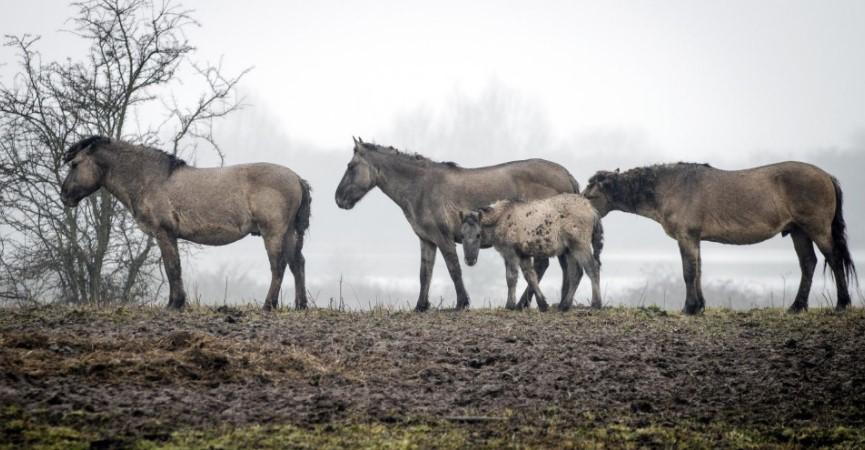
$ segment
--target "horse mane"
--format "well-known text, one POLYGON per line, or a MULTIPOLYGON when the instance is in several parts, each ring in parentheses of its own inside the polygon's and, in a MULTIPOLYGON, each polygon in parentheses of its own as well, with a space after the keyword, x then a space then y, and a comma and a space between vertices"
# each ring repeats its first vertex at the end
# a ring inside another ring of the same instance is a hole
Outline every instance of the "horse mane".
POLYGON ((144 146, 138 146, 123 142, 115 141, 107 137, 95 135, 80 140, 69 147, 64 157, 64 163, 69 163, 79 152, 89 149, 92 151, 102 146, 114 143, 121 144, 114 148, 115 150, 131 152, 138 154, 151 154, 163 161, 169 175, 179 168, 189 165, 186 161, 172 154, 156 148, 144 146))
MULTIPOLYGON (((708 163, 678 162, 669 164, 659 164, 634 168, 628 170, 624 172, 612 172, 610 178, 612 182, 611 187, 604 190, 611 195, 614 202, 620 203, 635 210, 638 205, 645 204, 651 206, 657 206, 656 189, 659 179, 671 176, 677 176, 687 183, 694 182, 699 173, 708 168, 713 168, 708 163)), ((599 175, 597 174, 590 179, 590 183, 599 182, 599 175)))
POLYGON ((164 151, 159 149, 148 147, 143 147, 147 150, 149 150, 158 154, 166 159, 168 164, 168 173, 171 174, 176 170, 182 167, 188 166, 188 163, 184 159, 180 158, 173 154, 164 151))
POLYGON ((73 144, 69 147, 64 155, 63 162, 68 163, 78 155, 82 151, 91 147, 95 150, 97 147, 110 144, 112 140, 106 137, 97 135, 93 135, 82 139, 73 144))
POLYGON ((402 159, 413 162, 419 162, 431 165, 441 165, 452 168, 459 168, 459 166, 456 162, 450 161, 442 161, 444 162, 435 161, 419 153, 411 153, 401 151, 392 146, 387 146, 387 147, 372 143, 367 143, 363 142, 359 144, 362 145, 364 149, 391 156, 395 156, 402 159))
POLYGON ((504 213, 515 205, 522 202, 510 200, 499 200, 491 204, 480 208, 476 211, 482 213, 480 224, 483 226, 492 226, 498 223, 504 213))

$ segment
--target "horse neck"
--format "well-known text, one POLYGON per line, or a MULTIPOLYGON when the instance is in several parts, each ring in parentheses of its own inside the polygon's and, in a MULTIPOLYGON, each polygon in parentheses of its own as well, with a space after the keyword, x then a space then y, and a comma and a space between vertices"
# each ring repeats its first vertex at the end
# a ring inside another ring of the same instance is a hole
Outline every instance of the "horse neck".
POLYGON ((615 203, 612 208, 625 212, 634 214, 645 217, 660 223, 663 221, 660 212, 663 208, 663 204, 666 199, 665 195, 659 195, 658 191, 664 188, 667 178, 665 173, 658 173, 652 187, 655 193, 654 198, 652 201, 640 196, 635 192, 631 192, 627 195, 631 198, 640 198, 635 202, 626 204, 619 202, 615 203))
POLYGON ((164 169, 157 160, 140 154, 133 154, 128 151, 113 149, 109 151, 104 151, 98 156, 101 162, 107 169, 103 183, 103 187, 114 196, 129 209, 136 210, 137 204, 140 200, 143 192, 155 181, 164 179, 164 169))
POLYGON ((409 208, 413 200, 421 190, 417 187, 417 182, 423 174, 426 168, 422 167, 420 163, 399 156, 381 155, 376 154, 369 158, 378 173, 376 182, 379 188, 398 205, 405 210, 409 208))
POLYGON ((500 201, 499 204, 491 210, 484 213, 481 219, 481 240, 484 245, 493 245, 496 238, 496 232, 502 228, 498 226, 501 219, 504 214, 512 205, 510 203, 502 204, 500 201))

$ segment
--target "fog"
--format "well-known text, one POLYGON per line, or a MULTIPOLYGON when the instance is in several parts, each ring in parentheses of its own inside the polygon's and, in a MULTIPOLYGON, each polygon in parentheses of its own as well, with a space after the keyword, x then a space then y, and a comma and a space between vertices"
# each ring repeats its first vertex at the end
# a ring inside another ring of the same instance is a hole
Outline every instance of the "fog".
MULTIPOLYGON (((350 136, 341 148, 321 148, 274 131, 272 114, 264 108, 247 108, 219 133, 225 147, 242 150, 230 153, 227 163, 268 160, 291 166, 309 180, 313 188, 313 217, 305 249, 309 290, 319 307, 339 303, 340 277, 345 305, 351 309, 377 306, 413 307, 418 290, 419 244, 398 207, 376 188, 351 210, 337 209, 332 196, 353 150, 350 136)), ((439 111, 416 107, 393 121, 389 128, 365 138, 441 160, 455 160, 468 167, 500 162, 499 154, 512 158, 542 157, 564 164, 583 185, 593 172, 676 160, 657 157, 658 152, 641 133, 618 130, 590 131, 559 140, 553 137, 542 108, 518 92, 498 82, 493 82, 477 95, 454 93, 439 111)), ((604 220, 606 241, 603 257, 602 288, 607 304, 654 305, 670 308, 681 308, 684 292, 677 244, 663 233, 660 225, 643 218, 614 211, 604 220)), ((709 306, 744 308, 790 304, 798 286, 799 268, 791 240, 779 236, 755 246, 733 246, 703 243, 704 285, 709 306)), ((260 301, 267 287, 269 273, 262 243, 257 237, 221 248, 200 248, 186 260, 187 275, 199 283, 190 289, 205 302, 260 301)), ((709 162, 721 168, 733 169, 794 158, 819 165, 838 177, 847 195, 845 209, 854 256, 861 262, 863 236, 858 231, 865 214, 856 193, 865 192, 865 184, 858 173, 865 164, 865 140, 855 135, 848 146, 816 149, 810 152, 756 152, 735 158, 694 157, 694 161, 709 162)), ((464 278, 475 306, 501 306, 505 301, 504 265, 494 250, 484 250, 476 267, 463 267, 464 278)), ((456 297, 442 258, 438 256, 430 297, 434 305, 453 306, 456 297)), ((834 285, 818 271, 811 296, 814 305, 834 304, 834 285)), ((561 271, 554 262, 541 287, 554 302, 558 299, 561 271)), ((578 300, 586 305, 591 292, 586 282, 578 290, 578 300)), ((289 276, 284 287, 291 293, 289 276)))
MULTIPOLYGON (((564 165, 583 186, 594 171, 685 160, 733 169, 792 159, 814 163, 838 177, 845 192, 845 210, 854 260, 864 268, 865 182, 860 174, 865 163, 865 2, 794 2, 471 2, 243 2, 224 1, 187 2, 202 24, 188 34, 205 59, 223 59, 228 70, 256 67, 242 84, 247 106, 218 125, 217 139, 226 153, 226 164, 265 160, 289 166, 311 182, 313 193, 311 228, 304 249, 310 298, 320 307, 339 301, 340 291, 349 308, 413 307, 418 293, 419 245, 398 207, 376 189, 349 211, 337 209, 332 197, 352 150, 351 136, 471 167, 530 157, 546 158, 564 165)), ((677 244, 650 220, 614 211, 604 220, 606 243, 603 256, 602 287, 605 303, 681 308, 684 295, 677 244)), ((791 240, 779 237, 748 247, 703 243, 703 283, 709 307, 781 306, 791 304, 800 276, 791 240)), ((225 247, 191 249, 183 264, 188 293, 206 303, 262 302, 270 276, 261 238, 251 237, 225 247)), ((32 1, 21 14, 0 17, 2 33, 42 33, 45 57, 61 58, 79 51, 68 34, 56 33, 71 11, 32 1)), ((462 269, 474 307, 503 305, 506 293, 503 262, 493 250, 485 250, 476 267, 462 269)), ((454 289, 439 256, 430 293, 432 305, 453 306, 454 289)), ((811 305, 834 304, 834 284, 819 271, 811 295, 811 305)), ((541 287, 550 299, 557 302, 562 272, 554 262, 541 287)), ((215 155, 204 151, 186 156, 198 166, 219 164, 215 155)), ((283 285, 283 302, 294 300, 290 274, 283 285)), ((586 305, 589 289, 585 282, 576 295, 586 305)), ((2 49, 0 62, 13 60, 8 49, 2 49)), ((7 64, 0 69, 5 80, 14 68, 7 64)), ((853 302, 863 305, 861 290, 853 302)))

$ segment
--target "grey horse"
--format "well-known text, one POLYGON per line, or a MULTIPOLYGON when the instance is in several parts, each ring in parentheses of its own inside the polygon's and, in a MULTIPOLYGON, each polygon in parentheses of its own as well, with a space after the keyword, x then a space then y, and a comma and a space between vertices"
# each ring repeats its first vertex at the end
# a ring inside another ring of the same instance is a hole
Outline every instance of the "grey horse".
POLYGON ((599 171, 591 178, 584 192, 602 216, 614 210, 637 214, 659 222, 668 236, 678 241, 686 287, 685 314, 700 313, 706 307, 701 288, 700 240, 732 244, 755 244, 779 234, 791 236, 799 261, 802 274, 798 292, 789 311, 796 312, 806 309, 814 271, 817 263, 813 243, 822 253, 834 276, 837 289, 836 309, 843 310, 851 304, 847 281, 856 271, 847 244, 845 223, 842 212, 843 197, 838 181, 820 168, 802 162, 784 162, 749 169, 730 171, 717 169, 705 164, 681 163, 636 168, 623 172, 599 171))
POLYGON ((557 256, 563 255, 566 259, 568 287, 559 304, 559 310, 564 311, 570 308, 581 277, 577 275, 579 268, 590 277, 592 289, 592 307, 601 308, 600 285, 600 256, 603 246, 603 229, 600 216, 587 200, 579 194, 559 194, 552 197, 527 202, 499 201, 487 207, 461 214, 461 232, 466 264, 472 267, 476 262, 481 243, 491 243, 505 261, 508 292, 508 306, 514 305, 518 266, 536 296, 539 309, 545 311, 548 307, 531 263, 531 258, 557 256))
MULTIPOLYGON (((516 161, 481 168, 462 168, 453 163, 435 162, 417 154, 407 154, 394 149, 364 142, 355 138, 353 155, 335 193, 335 201, 340 208, 351 209, 368 192, 377 186, 400 207, 420 242, 421 252, 420 287, 416 310, 423 311, 429 308, 428 296, 436 249, 441 252, 456 290, 458 310, 469 306, 469 296, 463 284, 459 259, 455 244, 460 242, 460 212, 475 209, 504 199, 523 201, 544 198, 560 193, 579 193, 579 185, 566 169, 555 163, 540 159, 516 161)), ((540 279, 549 263, 548 258, 536 258, 535 269, 540 279)), ((521 306, 528 306, 532 290, 526 289, 520 302, 521 306)), ((567 287, 566 275, 563 281, 563 292, 567 287)), ((565 261, 560 257, 560 264, 565 268, 565 261)))
POLYGON ((183 308, 186 297, 182 282, 177 240, 182 239, 206 245, 225 245, 251 234, 263 237, 271 268, 272 281, 264 302, 264 309, 276 308, 286 264, 290 267, 295 279, 295 307, 301 309, 307 306, 305 283, 305 261, 301 251, 310 216, 310 188, 307 182, 287 167, 264 163, 247 164, 214 168, 197 168, 188 166, 183 160, 157 149, 134 145, 100 136, 92 136, 76 143, 69 148, 64 159, 70 168, 61 188, 62 202, 69 207, 76 207, 80 201, 102 187, 115 196, 131 213, 143 231, 154 238, 159 246, 170 287, 169 308, 183 308))

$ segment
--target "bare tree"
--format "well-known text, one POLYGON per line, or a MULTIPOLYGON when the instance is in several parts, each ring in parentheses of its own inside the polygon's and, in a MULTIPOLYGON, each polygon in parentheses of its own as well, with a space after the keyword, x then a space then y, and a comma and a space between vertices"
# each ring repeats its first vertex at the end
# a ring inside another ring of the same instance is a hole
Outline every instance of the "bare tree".
POLYGON ((190 60, 196 49, 187 41, 184 30, 197 24, 189 12, 170 0, 156 3, 148 0, 92 0, 72 4, 78 9, 70 33, 91 43, 82 61, 44 62, 35 47, 40 38, 31 36, 6 36, 6 45, 17 49, 20 59, 20 71, 9 85, 0 84, 0 250, 0 299, 27 301, 49 297, 69 302, 135 301, 149 294, 159 261, 153 240, 140 232, 130 215, 104 190, 91 196, 76 209, 62 207, 58 190, 64 175, 63 154, 68 145, 84 136, 95 134, 166 148, 178 154, 204 143, 223 156, 211 135, 213 121, 236 110, 240 104, 235 87, 246 71, 232 77, 224 76, 221 65, 196 65, 190 60), (191 105, 184 106, 171 95, 171 89, 185 71, 199 79, 203 92, 191 105), (144 128, 131 119, 153 114, 155 107, 163 113, 144 128))

